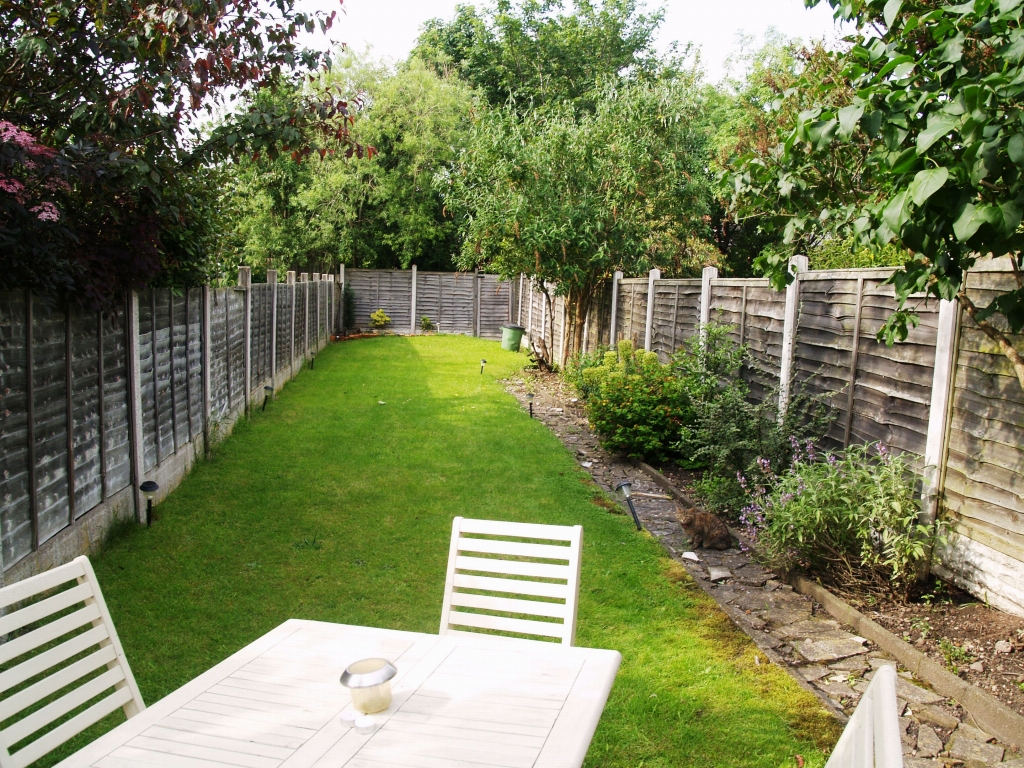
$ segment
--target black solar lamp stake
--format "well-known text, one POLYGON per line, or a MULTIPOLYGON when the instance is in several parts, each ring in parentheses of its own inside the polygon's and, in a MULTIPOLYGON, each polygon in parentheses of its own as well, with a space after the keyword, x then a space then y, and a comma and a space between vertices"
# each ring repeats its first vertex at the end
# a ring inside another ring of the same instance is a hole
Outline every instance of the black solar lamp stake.
POLYGON ((532 393, 527 393, 526 398, 528 402, 529 408, 530 417, 534 419, 533 408, 533 403, 535 395, 532 393))
POLYGON ((262 406, 261 411, 265 411, 268 401, 273 395, 274 390, 271 385, 264 386, 265 396, 262 406))
POLYGON ((485 366, 487 361, 485 359, 481 359, 481 363, 480 374, 482 375, 485 366))
POLYGON ((156 493, 159 489, 159 485, 155 482, 151 480, 146 480, 140 484, 139 488, 146 500, 147 504, 146 522, 147 528, 151 527, 152 519, 153 499, 156 493))
POLYGON ((631 482, 627 480, 620 483, 616 486, 616 491, 621 492, 627 503, 635 523, 638 531, 643 530, 640 522, 631 497, 631 482))

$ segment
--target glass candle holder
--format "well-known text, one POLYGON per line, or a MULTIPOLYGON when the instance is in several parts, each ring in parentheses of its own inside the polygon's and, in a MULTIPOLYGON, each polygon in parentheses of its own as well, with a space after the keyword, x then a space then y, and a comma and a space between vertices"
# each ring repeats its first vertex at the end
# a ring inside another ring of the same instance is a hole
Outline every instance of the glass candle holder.
POLYGON ((372 658, 354 662, 343 673, 340 680, 341 684, 349 688, 354 708, 364 714, 370 714, 386 710, 392 701, 391 685, 390 681, 397 673, 396 668, 385 659, 372 658))

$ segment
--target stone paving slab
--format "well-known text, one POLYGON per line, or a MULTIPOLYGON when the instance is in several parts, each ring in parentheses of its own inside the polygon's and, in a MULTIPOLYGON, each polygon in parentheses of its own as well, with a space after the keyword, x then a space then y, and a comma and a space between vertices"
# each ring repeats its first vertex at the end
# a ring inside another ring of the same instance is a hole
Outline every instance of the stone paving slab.
MULTIPOLYGON (((693 548, 676 517, 676 502, 666 498, 663 486, 635 467, 627 458, 606 453, 590 430, 581 406, 556 377, 542 374, 528 382, 509 382, 508 390, 526 408, 526 388, 535 393, 534 412, 575 455, 598 486, 615 498, 614 486, 627 478, 633 483, 634 503, 642 525, 718 604, 729 617, 775 663, 786 669, 801 686, 812 692, 842 721, 852 713, 875 670, 884 664, 898 667, 898 663, 838 623, 810 598, 799 594, 740 550, 712 551, 693 548)), ((898 710, 902 717, 905 768, 939 768, 952 765, 1024 768, 1022 756, 1000 744, 986 743, 960 725, 967 715, 958 705, 908 680, 909 672, 901 672, 897 680, 898 710)))

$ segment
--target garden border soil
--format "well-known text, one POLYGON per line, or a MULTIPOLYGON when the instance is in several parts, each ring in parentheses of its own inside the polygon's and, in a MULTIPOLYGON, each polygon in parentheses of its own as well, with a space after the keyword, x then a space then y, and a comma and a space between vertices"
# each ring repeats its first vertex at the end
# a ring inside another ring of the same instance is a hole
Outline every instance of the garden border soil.
MULTIPOLYGON (((1024 719, 987 692, 947 671, 940 665, 820 585, 799 574, 794 574, 788 579, 795 591, 812 598, 836 619, 853 628, 860 634, 894 657, 916 677, 930 685, 937 693, 957 701, 971 716, 981 728, 1001 740, 1014 744, 1024 744, 1024 719)), ((693 502, 662 473, 645 462, 637 461, 636 465, 685 506, 694 506, 693 502)))

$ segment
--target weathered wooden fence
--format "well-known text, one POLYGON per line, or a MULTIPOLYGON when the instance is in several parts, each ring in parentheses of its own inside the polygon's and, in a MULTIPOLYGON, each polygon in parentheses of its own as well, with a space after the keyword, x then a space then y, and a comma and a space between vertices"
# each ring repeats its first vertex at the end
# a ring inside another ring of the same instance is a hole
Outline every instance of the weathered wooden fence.
MULTIPOLYGON (((625 338, 665 360, 699 331, 701 323, 715 320, 732 325, 732 335, 748 348, 755 363, 745 372, 753 398, 791 398, 794 386, 809 394, 824 393, 837 413, 827 440, 833 448, 876 440, 917 457, 924 477, 923 500, 926 515, 940 514, 950 525, 949 545, 936 551, 932 569, 1004 610, 1024 614, 1024 395, 1007 359, 955 304, 919 298, 910 301, 920 322, 905 342, 889 347, 877 341, 875 334, 896 306, 889 269, 807 271, 804 257, 796 257, 792 266, 798 278, 785 292, 774 291, 764 279, 721 279, 714 268, 705 269, 701 280, 662 280, 656 269, 646 278, 623 279, 620 272, 608 281, 586 321, 585 349, 591 351, 625 338)), ((555 360, 563 358, 564 304, 551 285, 542 287, 523 280, 516 316, 531 343, 545 338, 555 360)), ((968 277, 969 293, 985 306, 996 291, 1017 287, 1006 259, 983 261, 968 277)))
POLYGON ((513 317, 514 285, 491 274, 473 273, 419 272, 414 265, 410 270, 386 270, 348 269, 343 272, 345 282, 352 288, 355 327, 366 328, 371 326, 370 314, 381 308, 392 320, 387 329, 399 333, 418 333, 423 316, 429 318, 433 327, 443 333, 463 334, 495 339, 501 338, 501 325, 509 322, 513 317))
POLYGON ((248 269, 242 269, 237 287, 193 289, 178 293, 162 288, 134 293, 122 307, 101 314, 74 307, 54 307, 23 291, 0 294, 0 585, 66 561, 91 549, 115 515, 142 517, 138 485, 145 478, 159 482, 161 497, 174 488, 207 446, 229 433, 236 419, 254 403, 262 402, 265 386, 280 387, 299 370, 303 361, 323 347, 336 327, 341 286, 333 276, 288 274, 287 283, 278 284, 272 270, 267 284, 251 284, 248 269))

